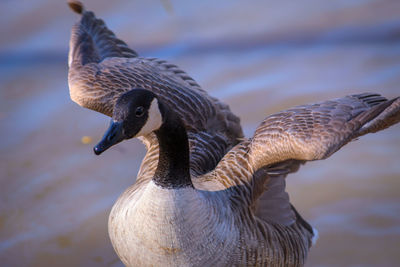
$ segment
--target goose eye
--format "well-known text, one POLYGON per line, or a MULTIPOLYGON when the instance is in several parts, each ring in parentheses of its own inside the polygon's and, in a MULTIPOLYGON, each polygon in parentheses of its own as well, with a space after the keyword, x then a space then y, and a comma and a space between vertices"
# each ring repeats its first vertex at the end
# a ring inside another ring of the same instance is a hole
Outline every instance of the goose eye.
POLYGON ((140 117, 143 116, 144 112, 144 108, 142 106, 138 106, 140 107, 137 107, 135 113, 136 117, 140 117))

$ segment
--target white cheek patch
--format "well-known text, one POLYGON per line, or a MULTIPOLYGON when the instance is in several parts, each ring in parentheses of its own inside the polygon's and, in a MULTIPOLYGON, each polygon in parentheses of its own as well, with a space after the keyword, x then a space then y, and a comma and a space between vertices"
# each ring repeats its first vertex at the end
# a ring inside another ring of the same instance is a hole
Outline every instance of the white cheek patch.
POLYGON ((160 128, 162 124, 162 118, 157 99, 155 97, 152 102, 148 111, 148 117, 146 122, 142 128, 136 135, 135 137, 146 135, 160 128))

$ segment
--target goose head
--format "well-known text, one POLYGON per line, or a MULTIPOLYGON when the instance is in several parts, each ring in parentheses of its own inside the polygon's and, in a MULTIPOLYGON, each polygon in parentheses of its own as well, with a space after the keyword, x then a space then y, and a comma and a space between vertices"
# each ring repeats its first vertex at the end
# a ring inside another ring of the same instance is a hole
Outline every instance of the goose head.
POLYGON ((94 148, 94 154, 99 155, 110 147, 119 143, 124 140, 146 135, 157 130, 161 127, 163 121, 162 110, 161 106, 155 94, 150 91, 143 89, 134 89, 121 95, 116 102, 114 107, 112 119, 109 127, 102 139, 94 148))

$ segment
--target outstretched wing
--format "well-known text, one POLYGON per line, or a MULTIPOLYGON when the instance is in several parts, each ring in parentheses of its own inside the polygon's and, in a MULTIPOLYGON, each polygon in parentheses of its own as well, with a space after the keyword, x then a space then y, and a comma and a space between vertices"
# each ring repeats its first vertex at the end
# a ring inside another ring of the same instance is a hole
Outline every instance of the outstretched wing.
POLYGON ((207 118, 216 114, 215 106, 211 98, 199 87, 195 81, 177 67, 164 61, 155 59, 139 58, 136 52, 132 50, 121 40, 116 37, 113 32, 109 30, 101 19, 96 18, 93 12, 86 11, 79 2, 70 2, 76 11, 81 11, 81 19, 72 29, 70 42, 69 65, 69 80, 71 99, 82 106, 112 117, 112 111, 116 100, 120 94, 135 88, 140 87, 153 91, 164 101, 177 108, 178 113, 182 113, 184 122, 196 129, 199 127, 203 130, 206 126, 207 118), (76 7, 80 4, 80 9, 76 7))
POLYGON ((253 138, 250 149, 253 162, 253 167, 257 168, 277 162, 290 159, 303 160, 317 160, 326 158, 353 139, 359 137, 360 135, 368 133, 367 129, 378 131, 398 122, 400 118, 400 109, 398 103, 400 100, 397 98, 389 101, 385 98, 377 94, 367 94, 353 95, 337 99, 309 105, 299 106, 276 114, 266 118, 257 129, 253 138))
POLYGON ((389 101, 377 94, 359 94, 314 104, 295 107, 275 114, 266 118, 257 129, 252 139, 241 143, 232 149, 221 161, 213 172, 207 175, 214 176, 221 188, 231 188, 234 201, 246 201, 243 205, 254 206, 257 201, 256 213, 261 217, 284 224, 289 224, 295 220, 295 213, 290 206, 284 183, 273 179, 280 175, 284 176, 291 172, 297 171, 298 167, 306 161, 323 159, 328 157, 350 141, 369 132, 376 132, 392 125, 400 121, 400 97, 389 101), (264 170, 264 174, 258 174, 259 170, 264 170), (238 199, 236 195, 242 195, 238 199))
MULTIPOLYGON (((100 112, 108 116, 112 116, 114 105, 119 96, 125 92, 137 88, 148 89, 155 93, 159 98, 179 115, 187 128, 191 146, 191 165, 192 173, 196 175, 204 173, 214 168, 217 163, 230 148, 238 142, 238 138, 243 137, 239 119, 232 113, 227 105, 214 98, 210 97, 190 76, 176 66, 165 61, 152 58, 142 58, 124 42, 116 37, 113 32, 109 30, 101 19, 96 18, 93 12, 86 11, 81 3, 77 1, 70 1, 69 5, 73 10, 82 15, 79 21, 72 29, 70 42, 69 65, 69 72, 68 77, 71 99, 83 107, 100 112), (211 150, 207 150, 211 144, 222 140, 221 145, 211 150), (210 155, 213 160, 209 161, 210 155)), ((145 163, 141 169, 142 175, 146 169, 150 170, 145 163)), ((144 162, 154 160, 152 156, 147 155, 144 162)), ((147 137, 149 142, 156 142, 154 138, 147 137)), ((150 144, 147 148, 157 149, 150 144)))

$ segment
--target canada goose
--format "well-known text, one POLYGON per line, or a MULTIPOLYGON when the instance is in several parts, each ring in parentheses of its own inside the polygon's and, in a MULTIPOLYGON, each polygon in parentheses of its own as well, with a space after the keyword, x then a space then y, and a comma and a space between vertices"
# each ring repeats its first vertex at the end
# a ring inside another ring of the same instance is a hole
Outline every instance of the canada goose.
POLYGON ((158 265, 169 266, 234 266, 238 265, 287 266, 302 266, 315 233, 303 222, 298 223, 299 216, 291 207, 284 190, 283 179, 274 180, 264 175, 254 176, 255 172, 263 167, 290 160, 305 161, 326 158, 352 139, 369 132, 381 129, 400 119, 400 97, 389 101, 377 94, 366 94, 354 95, 310 105, 299 106, 267 117, 257 129, 253 138, 242 142, 229 151, 212 172, 195 177, 190 175, 189 146, 185 128, 178 115, 151 92, 143 89, 133 89, 119 97, 114 108, 111 125, 101 141, 94 149, 96 154, 100 154, 110 147, 124 140, 154 132, 159 142, 159 160, 152 176, 138 176, 138 182, 123 193, 114 206, 110 215, 109 230, 113 245, 121 259, 128 266, 158 265), (264 201, 272 200, 275 207, 263 207, 270 210, 260 216, 254 205, 265 189, 264 201), (281 213, 277 217, 273 212, 281 213))
POLYGON ((140 58, 121 41, 78 2, 70 2, 70 6, 77 12, 82 14, 81 20, 72 30, 69 61, 69 81, 71 98, 82 106, 101 112, 112 117, 112 122, 102 141, 93 149, 97 155, 125 139, 142 136, 148 151, 140 169, 136 183, 124 192, 113 207, 109 221, 109 232, 114 248, 123 262, 129 266, 155 265, 170 266, 233 266, 237 265, 300 266, 304 264, 315 233, 290 204, 282 177, 297 170, 300 165, 306 161, 326 158, 353 139, 370 132, 377 132, 400 121, 400 99, 387 100, 377 94, 360 94, 310 105, 299 106, 267 117, 260 125, 251 139, 244 139, 234 146, 242 136, 238 119, 230 112, 228 107, 217 100, 208 96, 193 80, 175 66, 167 67, 168 63, 140 58))

